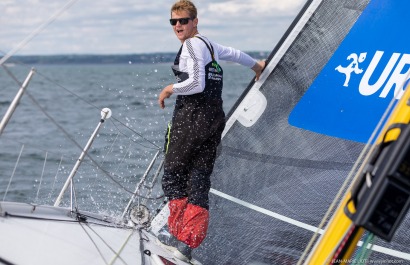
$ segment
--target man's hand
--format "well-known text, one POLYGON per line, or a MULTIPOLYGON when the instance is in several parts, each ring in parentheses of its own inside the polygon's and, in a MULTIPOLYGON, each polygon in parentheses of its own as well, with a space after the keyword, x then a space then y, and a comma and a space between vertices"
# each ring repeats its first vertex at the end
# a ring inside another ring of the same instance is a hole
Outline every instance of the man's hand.
POLYGON ((170 97, 173 93, 173 84, 166 86, 161 92, 158 99, 158 102, 161 108, 164 109, 165 107, 165 102, 164 104, 165 99, 170 97))
POLYGON ((255 72, 256 78, 255 76, 255 81, 258 81, 260 76, 262 72, 265 67, 265 61, 258 61, 251 69, 255 72))

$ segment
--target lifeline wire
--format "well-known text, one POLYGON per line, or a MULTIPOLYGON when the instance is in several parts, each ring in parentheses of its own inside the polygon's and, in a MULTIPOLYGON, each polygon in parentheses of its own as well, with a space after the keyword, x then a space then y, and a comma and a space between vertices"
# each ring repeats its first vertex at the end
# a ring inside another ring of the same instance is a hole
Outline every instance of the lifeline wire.
POLYGON ((55 187, 55 184, 57 180, 57 178, 59 171, 60 168, 63 160, 63 156, 65 155, 61 155, 60 161, 58 166, 57 169, 54 179, 52 186, 52 187, 49 194, 48 199, 51 200, 51 197, 55 187))
POLYGON ((15 164, 15 167, 14 168, 11 176, 7 187, 3 198, 3 200, 4 202, 6 197, 11 183, 17 168, 17 166, 20 160, 20 158, 22 154, 24 147, 24 145, 22 145, 19 155, 15 164))
MULTIPOLYGON (((51 83, 61 88, 72 95, 76 97, 80 100, 93 107, 98 110, 102 109, 98 107, 97 106, 81 97, 68 89, 39 72, 37 71, 36 73, 51 83)), ((153 142, 147 139, 141 134, 137 132, 118 119, 113 116, 109 120, 114 120, 122 125, 140 137, 147 142, 158 148, 162 148, 153 142)), ((113 124, 121 134, 128 137, 128 138, 132 138, 122 132, 114 122, 112 122, 113 124)), ((135 143, 144 147, 148 148, 150 148, 139 143, 135 143)))
POLYGON ((78 223, 83 230, 86 234, 95 247, 99 254, 101 258, 104 262, 105 264, 109 264, 108 263, 104 257, 104 256, 101 251, 97 244, 96 243, 91 236, 86 230, 83 226, 81 222, 82 221, 78 221, 78 223))
MULTIPOLYGON (((103 244, 107 246, 116 256, 116 258, 120 259, 124 264, 125 262, 121 256, 120 257, 120 252, 115 251, 108 243, 108 242, 104 240, 104 238, 93 229, 89 224, 85 223, 84 225, 85 225, 103 242, 103 244)), ((92 238, 90 234, 87 231, 86 233, 87 235, 93 243, 95 242, 92 238)), ((79 223, 82 227, 83 225, 81 222, 79 223)), ((127 239, 126 243, 127 243, 130 236, 127 239)), ((95 243, 96 248, 98 248, 98 245, 97 247, 95 243)), ((112 264, 110 263, 106 262, 108 263, 106 264, 112 264)), ((84 232, 85 230, 83 226, 84 232)), ((132 236, 132 233, 131 234, 132 236)))
POLYGON ((44 164, 43 162, 43 167, 39 183, 37 193, 34 201, 37 202, 41 187, 44 174, 47 160, 48 154, 48 152, 46 152, 45 155, 44 164))
MULTIPOLYGON (((146 148, 152 148, 139 143, 138 143, 131 137, 122 132, 118 127, 113 121, 114 120, 132 132, 137 135, 142 139, 149 143, 155 147, 154 149, 160 149, 161 147, 146 138, 140 133, 137 132, 118 119, 113 116, 112 116, 110 120, 119 133, 131 139, 134 143, 146 148)), ((55 85, 61 88, 70 94, 82 101, 98 110, 102 109, 71 91, 60 84, 47 77, 37 70, 36 69, 36 74, 42 77, 46 80, 55 85)), ((5 70, 10 77, 18 84, 21 86, 22 85, 20 81, 15 77, 5 65, 2 65, 5 70)), ((5 52, 1 51, 0 52, 4 53, 5 52)))
MULTIPOLYGON (((70 141, 81 150, 83 149, 69 134, 54 118, 50 116, 47 112, 37 101, 27 90, 26 93, 31 100, 50 121, 59 128, 60 131, 63 132, 70 141)), ((110 179, 122 189, 131 194, 135 193, 126 188, 120 183, 111 176, 115 176, 115 174, 103 169, 87 152, 86 155, 99 170, 100 170, 110 179)), ((43 75, 39 74, 46 79, 67 91, 85 102, 98 109, 96 106, 88 102, 69 90, 51 80, 43 75)), ((121 122, 116 120, 132 131, 139 135, 145 140, 158 147, 159 148, 156 144, 146 139, 136 132, 131 129, 121 122)), ((20 82, 14 76, 11 72, 8 72, 9 75, 20 84, 20 82)), ((148 199, 157 199, 155 198, 145 198, 148 199)), ((8 68, 3 65, 6 70, 8 68)), ((162 196, 158 197, 162 199, 162 196)), ((140 196, 139 194, 135 196, 140 196)))

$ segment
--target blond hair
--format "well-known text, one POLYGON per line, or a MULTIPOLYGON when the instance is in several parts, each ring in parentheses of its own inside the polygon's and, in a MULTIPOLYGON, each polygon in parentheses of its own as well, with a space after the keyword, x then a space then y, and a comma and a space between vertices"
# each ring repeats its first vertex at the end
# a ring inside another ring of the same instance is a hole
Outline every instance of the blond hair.
POLYGON ((197 10, 195 6, 191 1, 187 0, 181 0, 177 2, 171 7, 171 14, 172 16, 172 12, 179 13, 185 11, 187 11, 192 19, 196 18, 197 16, 197 10))

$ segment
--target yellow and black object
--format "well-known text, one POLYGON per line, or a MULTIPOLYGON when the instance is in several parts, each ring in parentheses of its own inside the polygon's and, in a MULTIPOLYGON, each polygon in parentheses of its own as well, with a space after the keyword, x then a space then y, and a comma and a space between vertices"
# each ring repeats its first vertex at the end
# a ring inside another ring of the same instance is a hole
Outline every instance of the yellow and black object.
POLYGON ((346 205, 345 212, 352 220, 356 226, 362 226, 367 230, 384 239, 390 241, 409 208, 410 202, 410 124, 394 124, 388 128, 385 137, 391 130, 400 130, 399 138, 393 141, 383 141, 380 145, 373 158, 372 163, 368 164, 359 184, 353 189, 351 198, 354 202, 356 213, 350 213, 346 205))
POLYGON ((316 244, 311 254, 305 263, 309 265, 332 264, 350 264, 352 255, 356 248, 357 244, 366 230, 380 237, 385 240, 390 241, 410 207, 410 89, 406 89, 404 94, 396 106, 378 139, 369 160, 365 162, 363 169, 352 188, 345 196, 333 217, 329 222, 325 231, 316 244))

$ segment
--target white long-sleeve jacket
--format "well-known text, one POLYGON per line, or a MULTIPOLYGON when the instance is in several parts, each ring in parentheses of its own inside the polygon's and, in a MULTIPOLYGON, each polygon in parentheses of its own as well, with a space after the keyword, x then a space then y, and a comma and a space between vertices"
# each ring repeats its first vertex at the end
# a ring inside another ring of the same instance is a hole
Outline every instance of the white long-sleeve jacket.
MULTIPOLYGON (((213 60, 210 53, 204 42, 198 38, 194 37, 184 41, 179 61, 179 71, 188 73, 189 78, 183 82, 174 84, 173 89, 174 94, 179 95, 189 95, 203 92, 205 85, 205 66, 213 60)), ((257 61, 247 54, 239 50, 229 47, 224 46, 208 40, 207 38, 199 34, 195 36, 199 36, 212 45, 214 52, 214 57, 217 62, 220 60, 235 62, 250 68, 254 66, 257 61)))

